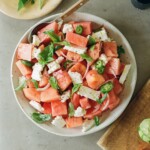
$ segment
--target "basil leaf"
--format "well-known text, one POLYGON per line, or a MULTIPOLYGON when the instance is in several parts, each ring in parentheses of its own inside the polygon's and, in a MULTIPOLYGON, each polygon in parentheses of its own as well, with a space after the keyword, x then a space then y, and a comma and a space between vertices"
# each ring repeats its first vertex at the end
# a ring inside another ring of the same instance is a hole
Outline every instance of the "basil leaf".
POLYGON ((54 44, 56 44, 64 46, 70 46, 71 44, 70 43, 66 41, 61 41, 63 42, 54 42, 54 44))
POLYGON ((100 120, 98 116, 96 116, 94 117, 95 125, 98 126, 99 126, 100 122, 100 120))
POLYGON ((80 54, 80 56, 84 59, 89 62, 93 61, 93 60, 89 55, 85 54, 80 54))
POLYGON ((74 106, 70 101, 69 106, 69 115, 70 117, 74 116, 75 110, 74 111, 74 106))
POLYGON ((68 60, 63 63, 63 67, 66 69, 69 64, 73 62, 69 60, 68 60))
POLYGON ((120 55, 123 54, 125 53, 124 47, 123 49, 122 45, 121 45, 117 47, 118 57, 122 56, 120 55))
POLYGON ((105 93, 103 97, 101 99, 95 100, 100 104, 102 104, 107 97, 107 93, 105 93))
POLYGON ((21 60, 22 64, 27 65, 25 66, 31 67, 35 64, 34 63, 26 60, 21 60))
POLYGON ((32 79, 31 81, 33 82, 35 88, 37 89, 39 86, 38 87, 38 82, 36 80, 32 79))
POLYGON ((90 50, 93 51, 95 49, 95 45, 91 45, 93 46, 90 46, 90 50))
POLYGON ((79 89, 81 85, 82 84, 74 84, 73 88, 72 89, 72 95, 79 90, 79 89))
POLYGON ((105 69, 104 63, 103 60, 99 60, 95 63, 95 67, 99 74, 103 74, 105 69))
POLYGON ((19 77, 19 84, 17 88, 15 88, 15 92, 16 91, 22 90, 25 86, 26 88, 26 81, 27 81, 25 77, 23 76, 21 77, 19 77))
POLYGON ((55 33, 53 30, 50 30, 43 32, 48 35, 53 42, 60 42, 61 41, 60 37, 56 34, 55 33))
POLYGON ((22 9, 28 1, 29 0, 19 0, 18 3, 18 11, 22 9))
POLYGON ((49 81, 51 86, 55 89, 59 89, 59 87, 57 81, 55 77, 50 77, 49 81))
POLYGON ((35 122, 40 123, 41 123, 51 120, 51 115, 49 114, 43 114, 34 112, 32 115, 32 118, 35 122))
POLYGON ((39 0, 39 6, 41 10, 44 4, 44 0, 39 0))
POLYGON ((53 57, 55 50, 55 48, 52 42, 51 44, 46 47, 45 48, 38 56, 39 58, 39 63, 43 65, 44 65, 54 60, 53 57))

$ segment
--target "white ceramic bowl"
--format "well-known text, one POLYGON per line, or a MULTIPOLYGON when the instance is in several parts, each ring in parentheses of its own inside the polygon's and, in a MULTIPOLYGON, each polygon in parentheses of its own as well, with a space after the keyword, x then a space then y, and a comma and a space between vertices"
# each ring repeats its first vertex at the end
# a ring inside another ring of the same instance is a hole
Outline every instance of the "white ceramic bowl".
POLYGON ((27 31, 22 37, 18 43, 14 52, 14 54, 12 58, 11 71, 11 78, 12 88, 16 99, 21 109, 24 113, 34 124, 47 131, 48 132, 58 135, 65 136, 73 136, 71 137, 85 135, 93 133, 103 129, 109 125, 113 122, 120 116, 127 106, 130 100, 135 88, 137 77, 137 68, 135 58, 132 50, 128 42, 121 32, 115 27, 112 24, 101 18, 90 14, 77 12, 77 13, 72 14, 71 16, 67 18, 67 21, 71 20, 80 21, 80 20, 85 21, 90 21, 95 22, 95 23, 104 25, 108 30, 111 37, 115 40, 116 40, 119 45, 123 45, 123 48, 124 46, 126 52, 122 59, 124 62, 129 63, 132 65, 131 69, 128 75, 127 79, 125 83, 125 87, 121 95, 120 94, 121 101, 120 105, 112 111, 110 112, 104 113, 102 119, 102 123, 98 126, 93 128, 87 132, 83 133, 81 132, 81 128, 72 128, 74 129, 63 128, 61 129, 54 126, 49 123, 43 124, 38 124, 31 119, 31 115, 34 110, 29 104, 22 91, 18 92, 15 92, 14 89, 18 84, 18 77, 21 75, 18 69, 15 64, 16 60, 16 50, 20 42, 26 42, 28 34, 33 27, 42 22, 46 22, 51 20, 55 18, 58 14, 46 18, 36 24, 27 31))

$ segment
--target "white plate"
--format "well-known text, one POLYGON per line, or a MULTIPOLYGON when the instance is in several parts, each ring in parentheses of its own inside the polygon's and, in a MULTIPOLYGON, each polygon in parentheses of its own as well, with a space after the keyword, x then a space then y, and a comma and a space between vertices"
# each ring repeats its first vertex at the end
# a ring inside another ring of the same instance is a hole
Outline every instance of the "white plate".
POLYGON ((39 8, 38 0, 35 1, 35 4, 31 5, 32 4, 27 4, 24 8, 19 11, 17 11, 18 1, 19 0, 0 0, 0 11, 6 15, 7 15, 13 18, 20 19, 33 19, 41 17, 53 11, 62 1, 63 0, 45 0, 45 3, 42 9, 39 8))
MULTIPOLYGON (((116 40, 119 45, 123 45, 123 48, 124 46, 126 52, 122 60, 127 63, 130 63, 132 66, 127 78, 123 92, 120 97, 122 101, 121 102, 119 106, 117 108, 110 112, 104 113, 102 119, 102 123, 98 126, 93 128, 87 132, 83 133, 81 132, 81 128, 76 128, 70 129, 64 128, 60 129, 50 124, 38 124, 31 119, 31 114, 34 110, 29 106, 28 101, 24 96, 22 92, 15 92, 14 89, 18 84, 18 77, 21 75, 18 69, 15 64, 16 60, 16 50, 20 42, 26 42, 27 40, 27 36, 31 28, 25 33, 17 45, 12 58, 11 71, 11 75, 12 88, 16 99, 20 107, 27 117, 34 122, 34 124, 47 131, 48 132, 63 136, 80 136, 90 134, 98 131, 103 129, 109 125, 113 122, 120 116, 127 106, 129 102, 134 91, 137 78, 137 68, 135 58, 132 50, 128 42, 121 32, 115 27, 111 24, 105 20, 99 17, 89 14, 85 13, 81 13, 77 12, 79 13, 75 13, 66 20, 70 20, 81 21, 79 20, 86 21, 90 21, 95 22, 95 23, 104 25, 108 30, 112 38, 113 36, 114 40, 116 40)), ((40 23, 49 21, 55 18, 58 15, 54 15, 44 19, 36 24, 35 25, 35 26, 40 23)))

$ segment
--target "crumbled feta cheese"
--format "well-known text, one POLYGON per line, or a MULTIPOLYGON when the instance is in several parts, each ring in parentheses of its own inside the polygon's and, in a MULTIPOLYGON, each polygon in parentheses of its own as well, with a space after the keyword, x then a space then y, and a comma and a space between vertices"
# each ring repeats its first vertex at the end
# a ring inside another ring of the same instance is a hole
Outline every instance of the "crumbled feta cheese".
POLYGON ((85 86, 81 86, 78 92, 78 94, 85 97, 95 101, 99 98, 100 94, 100 91, 97 91, 85 86))
POLYGON ((59 57, 55 60, 58 64, 62 63, 62 62, 64 59, 65 58, 61 56, 59 57))
POLYGON ((63 33, 72 32, 73 32, 74 29, 73 28, 72 24, 64 24, 62 31, 63 33))
POLYGON ((32 59, 36 58, 37 60, 38 58, 39 53, 41 53, 41 49, 40 48, 36 49, 38 48, 34 48, 32 52, 32 59))
POLYGON ((106 55, 104 53, 100 55, 99 60, 103 60, 105 66, 108 62, 108 59, 106 55))
POLYGON ((61 95, 61 102, 64 102, 70 98, 71 94, 70 95, 70 90, 69 90, 65 92, 61 95))
POLYGON ((41 42, 38 36, 37 35, 33 35, 32 45, 33 44, 35 46, 39 46, 41 42))
POLYGON ((49 69, 48 72, 48 74, 50 74, 57 70, 58 69, 60 69, 60 65, 55 61, 54 61, 52 62, 51 62, 48 64, 47 65, 49 69))
POLYGON ((73 52, 80 54, 82 54, 86 53, 87 49, 87 47, 85 47, 85 48, 74 45, 70 46, 64 46, 64 48, 63 49, 73 52))
POLYGON ((81 117, 85 115, 86 113, 85 109, 84 109, 80 107, 78 107, 75 111, 74 116, 77 117, 81 117))
POLYGON ((31 74, 32 79, 39 81, 41 81, 42 75, 41 73, 43 69, 43 66, 41 64, 37 63, 32 67, 33 69, 32 76, 31 74))
POLYGON ((77 72, 73 72, 69 71, 68 73, 70 76, 74 84, 78 84, 83 83, 83 80, 81 74, 77 72))
POLYGON ((91 120, 86 119, 83 124, 82 127, 82 132, 85 132, 89 130, 95 126, 95 121, 93 119, 91 120))
POLYGON ((92 37, 97 41, 101 40, 102 41, 110 41, 110 38, 109 38, 105 29, 106 28, 102 28, 101 30, 92 34, 92 37))
POLYGON ((32 99, 29 103, 31 106, 40 112, 43 112, 44 110, 44 109, 41 105, 41 104, 33 100, 32 99))
POLYGON ((126 79, 128 74, 131 67, 131 65, 129 64, 127 65, 125 65, 125 67, 121 76, 120 77, 119 81, 122 85, 124 83, 126 79))
POLYGON ((57 118, 56 116, 54 120, 53 118, 52 124, 57 127, 62 128, 66 125, 66 123, 64 119, 63 120, 62 116, 57 116, 57 118))

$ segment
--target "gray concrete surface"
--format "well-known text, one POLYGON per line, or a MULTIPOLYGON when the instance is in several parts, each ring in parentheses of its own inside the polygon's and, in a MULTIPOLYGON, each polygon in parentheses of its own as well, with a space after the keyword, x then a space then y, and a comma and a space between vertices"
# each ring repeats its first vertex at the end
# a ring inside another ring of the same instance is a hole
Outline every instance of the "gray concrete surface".
MULTIPOLYGON (((0 150, 65 150, 91 150, 98 150, 99 148, 96 143, 102 134, 105 130, 86 136, 74 138, 69 138, 56 136, 48 133, 40 129, 30 122, 21 111, 16 102, 12 92, 9 76, 10 76, 10 68, 11 58, 15 47, 18 41, 22 35, 28 28, 41 19, 32 20, 26 21, 16 20, 8 17, 0 13, 0 150)), ((95 15, 99 16, 109 21, 117 27, 125 36, 128 40, 132 47, 137 61, 138 71, 138 78, 136 87, 134 95, 135 95, 150 76, 150 9, 142 11, 137 9, 132 6, 130 0, 91 0, 88 4, 79 10, 79 11, 91 13, 95 15)), ((61 12, 67 8, 77 0, 64 0, 63 2, 52 14, 56 13, 61 12)))

